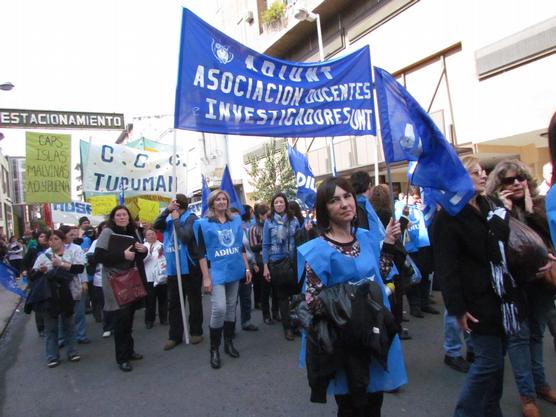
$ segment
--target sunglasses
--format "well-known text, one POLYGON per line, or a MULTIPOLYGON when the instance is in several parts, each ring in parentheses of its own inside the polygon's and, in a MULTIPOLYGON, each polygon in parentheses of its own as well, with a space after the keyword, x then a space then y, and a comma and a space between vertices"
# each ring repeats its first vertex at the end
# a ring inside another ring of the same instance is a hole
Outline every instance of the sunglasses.
POLYGON ((528 179, 524 176, 522 175, 515 175, 517 176, 506 177, 502 178, 501 181, 502 185, 510 185, 514 184, 515 180, 518 180, 519 183, 528 179))

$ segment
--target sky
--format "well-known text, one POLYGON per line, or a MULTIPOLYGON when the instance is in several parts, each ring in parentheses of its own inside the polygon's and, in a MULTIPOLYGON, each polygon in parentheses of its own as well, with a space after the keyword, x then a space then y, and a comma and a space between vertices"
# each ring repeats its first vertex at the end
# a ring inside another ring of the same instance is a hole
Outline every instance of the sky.
MULTIPOLYGON (((177 76, 181 14, 181 7, 187 7, 210 23, 215 0, 99 0, 95 1, 75 0, 1 0, 0 5, 0 83, 10 82, 16 86, 10 91, 0 91, 0 108, 118 113, 125 113, 127 123, 135 116, 172 114, 177 76)), ((25 135, 22 129, 1 129, 5 137, 0 143, 3 155, 23 156, 25 152, 25 135)), ((120 132, 73 132, 74 146, 77 138, 86 139, 92 134, 103 141, 114 141, 120 132)))

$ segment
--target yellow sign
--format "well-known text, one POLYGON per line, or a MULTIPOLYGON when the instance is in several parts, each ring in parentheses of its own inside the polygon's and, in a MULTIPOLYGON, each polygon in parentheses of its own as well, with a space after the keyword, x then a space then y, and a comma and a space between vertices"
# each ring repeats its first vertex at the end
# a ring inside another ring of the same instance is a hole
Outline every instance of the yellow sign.
POLYGON ((139 217, 141 221, 148 223, 153 223, 158 216, 160 211, 160 203, 156 201, 153 201, 141 198, 137 198, 137 202, 139 209, 139 217))
POLYGON ((90 197, 89 200, 90 204, 91 202, 92 212, 93 215, 106 215, 110 214, 111 210, 118 205, 117 197, 113 195, 109 195, 107 196, 98 196, 90 197))
POLYGON ((66 134, 59 134, 26 132, 26 159, 25 182, 25 202, 30 203, 71 203, 71 136, 66 134))

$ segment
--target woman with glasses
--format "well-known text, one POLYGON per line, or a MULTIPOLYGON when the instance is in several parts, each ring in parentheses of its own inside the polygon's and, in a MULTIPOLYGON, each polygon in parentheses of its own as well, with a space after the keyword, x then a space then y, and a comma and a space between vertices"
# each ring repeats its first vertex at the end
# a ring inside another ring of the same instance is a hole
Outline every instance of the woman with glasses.
MULTIPOLYGON (((554 308, 554 293, 543 281, 542 277, 556 258, 549 253, 548 263, 540 268, 535 276, 514 276, 523 291, 525 298, 523 319, 520 324, 520 332, 508 338, 508 352, 521 400, 523 415, 538 415, 538 408, 535 402, 536 395, 549 402, 556 403, 556 391, 550 387, 545 376, 543 354, 543 336, 549 312, 554 308)), ((505 160, 498 163, 489 176, 486 188, 486 194, 500 199, 512 217, 529 226, 543 241, 548 249, 551 250, 550 235, 544 205, 544 198, 537 195, 537 185, 527 165, 517 160, 505 160)), ((522 262, 529 262, 526 258, 522 262)))

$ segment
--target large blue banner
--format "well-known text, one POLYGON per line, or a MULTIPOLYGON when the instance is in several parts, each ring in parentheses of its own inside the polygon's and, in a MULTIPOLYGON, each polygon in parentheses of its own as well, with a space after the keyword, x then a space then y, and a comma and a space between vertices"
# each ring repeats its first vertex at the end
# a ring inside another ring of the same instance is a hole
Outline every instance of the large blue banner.
POLYGON ((285 61, 257 53, 232 39, 203 21, 187 9, 183 9, 183 14, 178 78, 175 107, 175 128, 214 133, 243 135, 312 137, 354 135, 376 135, 372 91, 370 53, 368 45, 347 56, 318 63, 302 63, 285 61))

